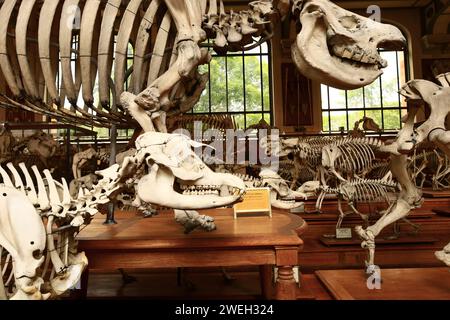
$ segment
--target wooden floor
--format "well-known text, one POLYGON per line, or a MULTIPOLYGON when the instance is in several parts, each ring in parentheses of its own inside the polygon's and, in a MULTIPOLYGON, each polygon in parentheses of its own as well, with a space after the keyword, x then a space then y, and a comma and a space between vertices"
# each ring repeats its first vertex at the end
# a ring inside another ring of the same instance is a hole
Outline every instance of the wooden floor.
MULTIPOLYGON (((227 274, 233 279, 227 280, 219 269, 210 268, 203 270, 196 268, 187 270, 182 279, 187 279, 178 284, 178 270, 160 270, 136 271, 128 270, 127 274, 135 279, 135 281, 125 284, 119 271, 113 273, 95 272, 91 274, 87 297, 89 299, 132 299, 136 298, 145 299, 228 299, 261 300, 262 298, 258 270, 249 270, 227 268, 227 274)), ((302 287, 297 290, 297 300, 331 300, 332 296, 326 289, 315 274, 302 274, 301 279, 302 287)))

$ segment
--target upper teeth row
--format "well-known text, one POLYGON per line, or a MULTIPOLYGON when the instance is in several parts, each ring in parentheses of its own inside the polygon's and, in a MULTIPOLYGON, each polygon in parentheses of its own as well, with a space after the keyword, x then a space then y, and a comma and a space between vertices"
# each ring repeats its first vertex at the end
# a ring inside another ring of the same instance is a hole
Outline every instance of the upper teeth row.
POLYGON ((378 55, 378 53, 373 51, 369 49, 365 50, 357 46, 349 47, 340 45, 340 46, 332 46, 333 53, 338 56, 344 58, 364 63, 373 64, 377 64, 384 68, 387 66, 387 62, 378 55))
POLYGON ((192 186, 186 185, 180 185, 181 190, 218 190, 220 189, 220 185, 190 185, 192 186))

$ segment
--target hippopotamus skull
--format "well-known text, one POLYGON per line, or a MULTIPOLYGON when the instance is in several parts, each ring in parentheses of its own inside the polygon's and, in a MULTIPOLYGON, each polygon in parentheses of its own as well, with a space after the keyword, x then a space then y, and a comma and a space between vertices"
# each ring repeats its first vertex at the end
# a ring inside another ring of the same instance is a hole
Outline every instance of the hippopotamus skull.
POLYGON ((396 49, 405 45, 406 41, 399 29, 391 25, 383 24, 343 9, 327 0, 295 0, 292 8, 295 14, 299 14, 299 18, 302 28, 292 47, 292 57, 301 72, 306 76, 327 85, 342 89, 355 89, 370 84, 382 74, 382 69, 388 65, 377 52, 377 48, 396 49))
POLYGON ((144 202, 176 209, 200 209, 225 206, 233 203, 239 200, 245 191, 245 183, 237 177, 227 173, 216 173, 206 166, 192 148, 203 146, 181 134, 174 134, 154 132, 149 132, 142 135, 136 140, 137 157, 144 157, 149 169, 148 173, 139 180, 137 190, 138 195, 144 202))

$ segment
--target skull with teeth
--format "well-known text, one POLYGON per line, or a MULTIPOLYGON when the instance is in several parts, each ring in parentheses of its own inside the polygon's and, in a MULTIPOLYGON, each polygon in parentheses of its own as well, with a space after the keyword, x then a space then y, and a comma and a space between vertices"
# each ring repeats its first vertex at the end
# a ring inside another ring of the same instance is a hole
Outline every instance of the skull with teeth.
POLYGON ((306 194, 296 191, 290 189, 286 181, 282 178, 275 172, 269 169, 263 169, 259 174, 262 180, 262 185, 270 186, 271 192, 271 204, 275 207, 281 209, 292 209, 297 208, 303 205, 303 202, 297 202, 296 199, 301 198, 306 199, 306 194))
POLYGON ((139 137, 136 142, 137 150, 136 157, 145 160, 150 172, 139 179, 137 187, 137 196, 145 202, 170 208, 192 210, 225 206, 238 201, 245 191, 245 185, 242 180, 230 174, 222 173, 216 173, 207 167, 192 149, 201 145, 183 135, 154 132, 148 132, 139 137))
POLYGON ((340 89, 355 89, 370 84, 382 74, 382 68, 386 67, 387 63, 378 53, 378 48, 394 49, 403 47, 406 41, 400 30, 392 25, 383 24, 343 9, 327 0, 295 0, 292 8, 294 14, 298 14, 302 28, 292 47, 292 55, 295 62, 302 73, 310 78, 340 89))

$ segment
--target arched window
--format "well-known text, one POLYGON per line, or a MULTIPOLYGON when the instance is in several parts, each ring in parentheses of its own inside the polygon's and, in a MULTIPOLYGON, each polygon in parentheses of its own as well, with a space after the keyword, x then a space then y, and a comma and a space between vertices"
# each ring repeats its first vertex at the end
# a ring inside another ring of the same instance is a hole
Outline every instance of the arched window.
POLYGON ((407 104, 398 93, 402 85, 406 83, 409 79, 408 66, 408 54, 406 49, 401 51, 380 51, 380 56, 388 62, 388 67, 384 69, 383 75, 371 84, 362 88, 355 90, 339 90, 325 85, 321 85, 322 116, 322 132, 327 133, 352 130, 355 122, 363 118, 364 116, 372 118, 384 132, 395 131, 400 129, 402 125, 401 118, 406 112, 407 104))
POLYGON ((211 51, 213 58, 209 64, 200 66, 200 73, 209 72, 209 81, 199 101, 192 112, 196 114, 229 114, 234 117, 236 125, 239 129, 245 129, 263 119, 270 125, 272 121, 271 66, 270 48, 268 43, 262 43, 261 45, 249 51, 228 53, 224 56, 220 56, 211 51))

